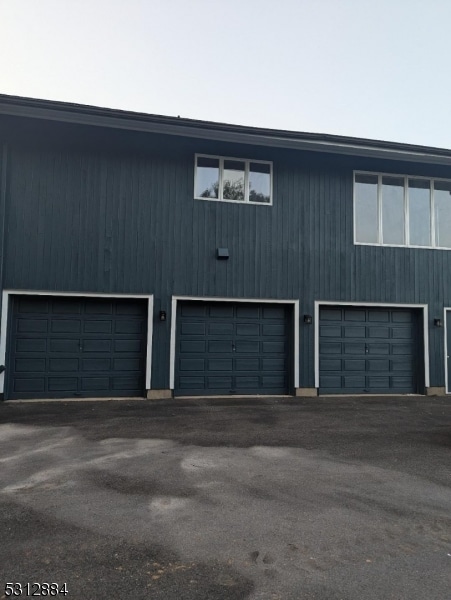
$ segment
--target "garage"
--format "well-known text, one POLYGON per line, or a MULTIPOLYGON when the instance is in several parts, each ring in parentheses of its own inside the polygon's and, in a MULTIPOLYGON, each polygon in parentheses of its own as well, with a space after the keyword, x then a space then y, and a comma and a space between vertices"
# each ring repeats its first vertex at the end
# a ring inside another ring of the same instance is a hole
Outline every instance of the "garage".
POLYGON ((8 349, 6 363, 6 399, 42 398, 144 396, 147 337, 147 301, 142 299, 17 295, 11 297, 8 330, 8 349))
POLYGON ((420 311, 413 309, 379 307, 319 306, 319 374, 320 394, 337 393, 361 394, 394 393, 418 393, 424 383, 422 379, 421 357, 423 350, 420 324, 421 322, 420 311))
POLYGON ((270 394, 288 394, 291 390, 292 322, 292 307, 282 304, 235 302, 182 301, 178 303, 177 314, 175 367, 175 395, 270 394))

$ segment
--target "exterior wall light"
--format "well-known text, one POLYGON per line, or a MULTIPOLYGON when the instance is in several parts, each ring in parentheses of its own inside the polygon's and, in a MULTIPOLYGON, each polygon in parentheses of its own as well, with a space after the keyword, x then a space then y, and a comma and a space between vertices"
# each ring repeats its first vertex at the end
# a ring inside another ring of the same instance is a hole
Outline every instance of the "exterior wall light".
POLYGON ((434 321, 434 326, 437 327, 443 327, 442 319, 438 318, 435 318, 434 321))
POLYGON ((164 321, 166 321, 167 317, 166 311, 161 310, 159 313, 159 320, 163 322, 164 321))
POLYGON ((229 258, 229 249, 227 248, 217 248, 217 259, 220 260, 228 260, 229 258))
POLYGON ((303 319, 305 324, 312 324, 313 320, 312 316, 310 315, 304 315, 304 319, 303 319))

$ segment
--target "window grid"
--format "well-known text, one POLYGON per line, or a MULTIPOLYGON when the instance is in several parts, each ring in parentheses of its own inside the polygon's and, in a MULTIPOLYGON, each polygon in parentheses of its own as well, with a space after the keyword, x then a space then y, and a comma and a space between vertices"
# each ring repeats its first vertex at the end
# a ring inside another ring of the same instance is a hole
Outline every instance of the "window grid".
POLYGON ((435 178, 413 175, 401 175, 393 173, 377 173, 369 171, 354 171, 353 184, 353 221, 354 245, 363 245, 406 248, 404 247, 430 249, 451 250, 451 247, 441 246, 436 245, 436 212, 434 200, 434 182, 442 182, 451 183, 451 180, 443 178, 435 178), (357 175, 370 175, 377 176, 378 181, 377 198, 378 221, 377 234, 377 242, 362 242, 356 241, 356 224, 355 209, 356 203, 355 188, 356 190, 355 181, 357 175), (404 244, 389 244, 383 243, 382 216, 382 176, 403 178, 404 184, 404 194, 403 198, 404 204, 404 244), (430 219, 431 223, 430 227, 431 245, 427 246, 413 245, 410 244, 409 217, 410 212, 408 190, 408 179, 420 179, 429 181, 430 196, 429 200, 430 204, 430 219))
POLYGON ((249 204, 261 206, 272 206, 273 202, 273 165, 272 161, 267 161, 255 159, 245 159, 237 157, 227 157, 215 155, 195 154, 195 169, 194 188, 195 192, 194 197, 197 200, 204 200, 218 202, 229 202, 243 204, 249 204), (197 173, 197 166, 198 158, 209 158, 219 160, 218 194, 218 198, 200 197, 196 195, 197 183, 196 179, 197 173), (223 185, 224 161, 238 161, 245 164, 244 179, 245 193, 244 200, 223 199, 223 185), (270 186, 270 202, 254 202, 249 200, 250 186, 249 181, 250 163, 264 164, 269 166, 270 186))

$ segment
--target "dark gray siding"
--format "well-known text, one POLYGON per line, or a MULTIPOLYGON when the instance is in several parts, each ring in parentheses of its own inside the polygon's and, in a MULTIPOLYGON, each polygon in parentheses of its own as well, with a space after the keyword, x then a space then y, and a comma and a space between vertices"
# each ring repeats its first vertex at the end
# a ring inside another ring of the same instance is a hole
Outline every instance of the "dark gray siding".
MULTIPOLYGON (((43 124, 29 128, 22 126, 20 137, 4 134, 9 143, 7 185, 5 289, 155 294, 155 315, 161 308, 169 312, 171 295, 300 299, 300 314, 313 314, 313 300, 419 303, 429 304, 430 320, 442 315, 444 305, 451 306, 451 251, 353 246, 352 170, 363 169, 451 177, 450 168, 412 165, 250 147, 140 134, 115 133, 43 124), (194 152, 274 160, 274 207, 256 206, 193 200, 194 152), (229 261, 215 260, 216 247, 225 245, 230 251, 229 261)), ((156 389, 169 387, 169 340, 170 318, 165 323, 155 322, 152 384, 156 389)), ((300 324, 300 387, 314 387, 313 326, 300 324)), ((443 330, 430 327, 431 385, 444 385, 443 330)))

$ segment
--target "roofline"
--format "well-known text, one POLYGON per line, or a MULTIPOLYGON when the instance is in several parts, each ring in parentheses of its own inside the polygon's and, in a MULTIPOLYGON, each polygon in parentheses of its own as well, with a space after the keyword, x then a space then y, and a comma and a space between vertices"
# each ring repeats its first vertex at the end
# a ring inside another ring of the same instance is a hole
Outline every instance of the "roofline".
POLYGON ((410 144, 334 135, 270 129, 157 115, 57 101, 31 98, 0 94, 0 115, 20 117, 109 128, 188 137, 273 147, 379 158, 446 165, 451 165, 451 150, 410 144))

